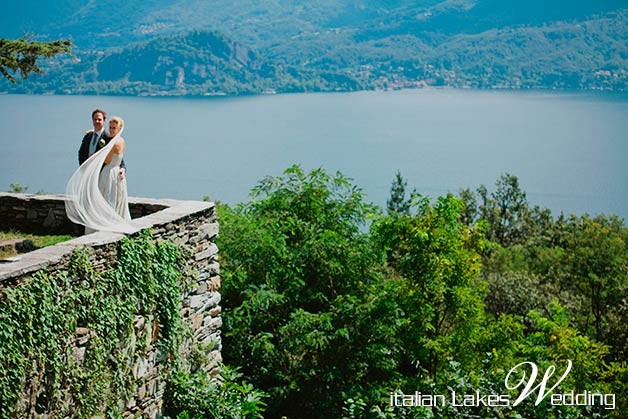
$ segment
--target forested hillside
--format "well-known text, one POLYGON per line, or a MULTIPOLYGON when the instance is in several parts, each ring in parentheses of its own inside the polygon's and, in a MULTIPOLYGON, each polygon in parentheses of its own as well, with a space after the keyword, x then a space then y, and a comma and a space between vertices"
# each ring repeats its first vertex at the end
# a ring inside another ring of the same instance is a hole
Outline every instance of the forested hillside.
POLYGON ((32 92, 185 95, 243 94, 269 92, 322 91, 435 86, 490 88, 552 88, 625 90, 628 83, 626 33, 628 10, 622 1, 498 1, 492 0, 354 1, 238 1, 158 0, 142 3, 115 0, 98 3, 74 0, 34 7, 31 1, 1 4, 0 12, 4 17, 0 37, 17 37, 27 34, 42 40, 70 37, 75 45, 75 56, 56 59, 46 65, 47 77, 35 76, 15 87, 3 82, 0 89, 15 92, 32 92), (221 42, 230 53, 226 56, 216 49, 221 42))

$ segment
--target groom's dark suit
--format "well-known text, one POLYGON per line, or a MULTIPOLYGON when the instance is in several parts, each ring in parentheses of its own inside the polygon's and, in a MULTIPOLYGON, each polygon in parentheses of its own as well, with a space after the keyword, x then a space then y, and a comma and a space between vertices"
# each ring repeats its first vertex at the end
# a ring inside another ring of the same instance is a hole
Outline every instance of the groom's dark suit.
MULTIPOLYGON (((89 147, 93 137, 93 131, 89 131, 83 138, 81 145, 78 152, 79 165, 83 165, 81 164, 89 158, 89 147)), ((103 148, 107 144, 108 144, 111 138, 107 132, 104 130, 96 145, 95 153, 96 152, 103 148), (100 141, 104 139, 104 144, 100 141)), ((126 169, 125 164, 123 159, 120 166, 120 167, 126 169)))

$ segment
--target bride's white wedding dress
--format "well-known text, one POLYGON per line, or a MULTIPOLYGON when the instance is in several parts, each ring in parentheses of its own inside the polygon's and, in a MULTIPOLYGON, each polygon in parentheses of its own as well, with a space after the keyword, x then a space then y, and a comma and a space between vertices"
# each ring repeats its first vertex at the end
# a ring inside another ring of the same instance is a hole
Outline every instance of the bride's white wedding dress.
POLYGON ((84 225, 88 230, 132 233, 137 230, 130 223, 131 219, 128 207, 128 198, 126 184, 126 179, 120 180, 119 175, 122 155, 114 154, 109 164, 104 165, 105 159, 117 141, 121 139, 119 133, 104 147, 89 158, 76 170, 70 179, 66 188, 66 213, 69 219, 78 224, 84 225))
POLYGON ((128 205, 126 179, 120 180, 120 166, 123 156, 122 154, 113 154, 110 163, 105 165, 101 171, 99 177, 99 188, 105 199, 124 220, 131 221, 128 205))

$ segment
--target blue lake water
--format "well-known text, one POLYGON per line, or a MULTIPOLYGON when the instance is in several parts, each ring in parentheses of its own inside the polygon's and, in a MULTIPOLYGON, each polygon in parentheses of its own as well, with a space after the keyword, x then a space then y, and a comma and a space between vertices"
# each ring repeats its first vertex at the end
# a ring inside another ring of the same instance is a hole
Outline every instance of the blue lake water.
POLYGON ((517 175, 531 203, 568 213, 614 213, 628 220, 628 95, 573 93, 440 90, 406 90, 402 91, 282 95, 215 99, 0 95, 0 169, 0 190, 7 190, 12 182, 29 186, 29 192, 63 193, 67 180, 77 165, 77 150, 84 132, 91 128, 90 112, 97 106, 124 118, 129 191, 131 195, 160 198, 201 199, 204 195, 231 204, 247 200, 248 191, 265 175, 277 175, 296 162, 306 169, 322 167, 330 172, 341 171, 365 191, 367 200, 384 207, 395 172, 399 169, 411 188, 433 197, 465 187, 475 188, 484 183, 490 191, 502 172, 517 175))

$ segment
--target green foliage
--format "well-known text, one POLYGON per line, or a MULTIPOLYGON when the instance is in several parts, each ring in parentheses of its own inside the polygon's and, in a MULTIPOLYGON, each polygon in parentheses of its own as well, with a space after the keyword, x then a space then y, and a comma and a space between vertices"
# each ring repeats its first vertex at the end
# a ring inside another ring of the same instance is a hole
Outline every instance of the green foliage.
POLYGON ((15 184, 11 183, 9 188, 8 192, 13 193, 26 193, 27 189, 28 191, 28 186, 27 186, 20 184, 15 184))
POLYGON ((144 350, 131 339, 134 317, 138 309, 143 313, 157 310, 163 332, 159 337, 167 354, 175 355, 177 336, 174 332, 180 330, 181 320, 179 310, 172 308, 172 301, 179 301, 181 272, 185 262, 177 247, 167 242, 155 243, 148 232, 144 232, 138 239, 123 239, 119 251, 119 263, 113 268, 101 274, 92 269, 87 249, 79 249, 73 254, 69 270, 50 275, 40 271, 24 283, 12 288, 4 288, 0 303, 0 358, 3 362, 0 372, 0 411, 2 415, 15 416, 30 408, 38 412, 58 412, 62 416, 83 417, 106 411, 117 412, 132 390, 133 382, 132 368, 135 353, 144 350), (72 349, 77 327, 89 328, 89 339, 82 364, 73 357, 72 349), (46 390, 38 396, 34 406, 27 406, 20 396, 40 383, 46 390), (71 406, 65 403, 67 397, 71 400, 71 406))
POLYGON ((459 193, 464 204, 463 208, 462 219, 469 226, 479 220, 484 220, 488 223, 487 238, 505 247, 520 243, 525 238, 524 221, 531 215, 525 192, 520 188, 517 176, 504 173, 496 183, 496 190, 489 194, 487 189, 483 184, 477 189, 477 196, 468 189, 464 189, 459 193))
POLYGON ((374 224, 373 230, 376 241, 387 254, 387 263, 402 277, 400 295, 396 296, 408 326, 400 338, 404 341, 401 350, 407 353, 405 362, 414 366, 418 375, 425 369, 435 381, 442 365, 450 355, 460 360, 472 345, 482 318, 483 308, 483 285, 478 279, 480 264, 479 250, 483 247, 483 237, 460 222, 461 202, 451 196, 437 199, 435 206, 420 198, 415 202, 416 216, 383 217, 374 224))
POLYGON ((609 357, 615 360, 625 359, 627 344, 623 338, 628 332, 621 319, 628 297, 626 267, 628 263, 628 230, 623 221, 614 216, 581 216, 559 217, 555 220, 546 212, 535 208, 525 210, 523 217, 488 217, 488 231, 498 231, 505 218, 518 220, 508 225, 516 227, 514 231, 523 232, 508 237, 517 237, 517 245, 502 243, 499 247, 491 246, 484 254, 484 276, 491 291, 487 299, 488 308, 493 314, 506 313, 525 315, 531 309, 547 310, 552 299, 558 298, 563 306, 571 312, 574 323, 581 332, 602 342, 613 345, 615 351, 609 357))
POLYGON ((256 386, 261 387, 270 394, 269 411, 271 416, 286 415, 308 417, 319 415, 338 415, 344 392, 354 388, 367 388, 370 375, 387 365, 369 365, 368 359, 375 358, 381 363, 380 358, 385 349, 382 336, 377 336, 377 314, 381 302, 364 299, 377 276, 374 269, 380 257, 360 227, 374 208, 362 202, 362 192, 341 175, 331 177, 320 169, 307 173, 295 166, 285 171, 284 176, 265 178, 253 191, 253 201, 233 209, 222 207, 221 218, 223 227, 219 243, 223 257, 224 274, 223 291, 225 311, 232 314, 225 317, 225 358, 228 363, 241 366, 256 386), (356 341, 363 342, 362 348, 354 345, 356 341))
MULTIPOLYGON (((407 181, 404 180, 399 171, 398 170, 392 184, 390 197, 387 201, 387 206, 388 214, 409 215, 410 211, 410 199, 406 197, 406 193, 407 181)), ((415 193, 414 190, 411 195, 415 193)))
POLYGON ((263 399, 266 395, 244 381, 238 381, 242 376, 237 370, 222 366, 220 376, 213 378, 203 371, 192 373, 185 372, 181 370, 174 371, 170 376, 168 388, 165 395, 167 409, 179 419, 188 418, 192 419, 211 418, 221 419, 226 418, 240 418, 244 419, 261 418, 265 405, 263 399))
MULTIPOLYGON (((423 418, 435 417, 538 418, 577 418, 608 414, 621 418, 621 410, 607 412, 603 407, 553 406, 545 401, 537 407, 531 399, 516 407, 494 408, 485 407, 405 408, 389 406, 390 393, 459 394, 504 394, 504 377, 520 362, 536 362, 542 371, 554 364, 560 371, 570 358, 575 366, 561 390, 585 390, 617 394, 619 406, 625 406, 626 348, 626 226, 614 217, 553 217, 549 211, 529 206, 515 176, 503 175, 492 194, 482 187, 477 194, 467 189, 460 200, 450 195, 433 201, 414 193, 406 209, 383 215, 362 201, 361 193, 342 176, 331 177, 319 169, 306 174, 296 165, 279 177, 265 178, 253 191, 253 201, 235 208, 220 207, 225 331, 225 357, 257 387, 269 393, 268 412, 270 417, 423 418), (594 304, 600 304, 601 338, 595 332, 594 304), (374 220, 368 233, 362 227, 367 218, 374 220), (592 284, 602 291, 591 294, 592 284)), ((406 183, 398 175, 391 194, 405 198, 406 183)))
POLYGON ((178 247, 169 242, 155 242, 148 230, 135 239, 126 238, 119 245, 116 266, 100 274, 92 268, 88 251, 80 248, 73 254, 68 270, 49 275, 40 271, 24 283, 12 288, 4 288, 0 302, 0 358, 3 362, 0 368, 0 418, 26 415, 30 412, 48 412, 65 417, 91 417, 105 413, 115 418, 121 414, 124 404, 134 390, 134 378, 132 366, 145 349, 141 341, 132 338, 135 315, 155 316, 159 326, 158 344, 171 369, 167 376, 168 388, 164 398, 170 411, 178 413, 187 411, 195 417, 236 418, 259 418, 264 409, 263 393, 239 379, 240 373, 223 366, 220 377, 211 378, 197 364, 192 374, 188 361, 181 358, 179 349, 186 336, 181 316, 181 298, 185 283, 185 257, 178 247), (85 328, 89 333, 84 359, 77 359, 73 353, 77 328, 85 328), (39 385, 45 389, 32 400, 20 398, 25 394, 29 395, 39 385))
POLYGON ((557 301, 553 301, 550 306, 550 315, 548 319, 536 311, 530 312, 533 322, 529 332, 522 344, 520 349, 525 358, 542 365, 547 365, 562 360, 569 359, 573 361, 574 367, 565 388, 573 388, 579 391, 592 387, 602 374, 604 367, 603 359, 608 352, 609 348, 588 338, 569 326, 569 313, 564 310, 557 301))
POLYGON ((8 80, 12 83, 16 83, 16 79, 11 73, 19 72, 22 78, 26 79, 31 72, 42 73, 42 71, 36 64, 38 58, 41 57, 49 58, 57 54, 66 53, 70 53, 72 44, 70 40, 63 40, 48 42, 38 42, 25 39, 10 40, 6 39, 0 39, 0 73, 8 80))
MULTIPOLYGON (((520 358, 537 363, 540 369, 544 370, 553 365, 562 373, 566 367, 566 360, 572 360, 573 368, 559 388, 565 391, 573 389, 576 393, 586 391, 602 393, 615 393, 616 389, 614 384, 610 384, 602 379, 610 370, 604 361, 610 348, 584 336, 569 325, 569 313, 564 310, 557 301, 553 301, 549 308, 549 316, 544 316, 535 310, 529 314, 532 320, 531 327, 519 346, 520 358)), ((565 406, 554 407, 545 402, 537 406, 525 402, 519 410, 525 417, 534 415, 538 417, 557 416, 561 413, 569 417, 591 416, 610 413, 601 406, 590 406, 577 408, 565 406)), ((621 393, 616 393, 619 405, 615 407, 620 412, 627 401, 625 395, 621 393)))
POLYGON ((500 185, 504 192, 490 195, 483 186, 478 189, 481 204, 473 203, 475 195, 467 190, 461 193, 471 210, 465 221, 471 225, 484 218, 490 238, 499 242, 488 247, 483 259, 483 275, 489 287, 489 292, 485 300, 489 312, 496 316, 518 315, 527 327, 525 342, 521 347, 520 357, 549 360, 572 359, 577 365, 571 375, 573 388, 597 388, 601 391, 616 393, 622 406, 628 402, 623 396, 621 380, 628 351, 626 319, 628 256, 627 252, 628 230, 623 221, 614 216, 560 216, 554 219, 548 210, 528 206, 514 179, 500 185), (600 377, 613 376, 614 380, 600 377), (498 205, 500 201, 509 205, 498 205))
POLYGON ((628 229, 624 226, 623 221, 615 217, 599 216, 591 219, 587 215, 577 219, 573 219, 570 225, 571 232, 565 238, 564 269, 566 273, 564 285, 573 289, 580 294, 588 297, 588 310, 593 318, 590 323, 588 318, 584 321, 583 328, 588 334, 590 326, 596 339, 600 340, 606 335, 614 331, 608 327, 607 320, 608 310, 618 306, 628 296, 628 229))

